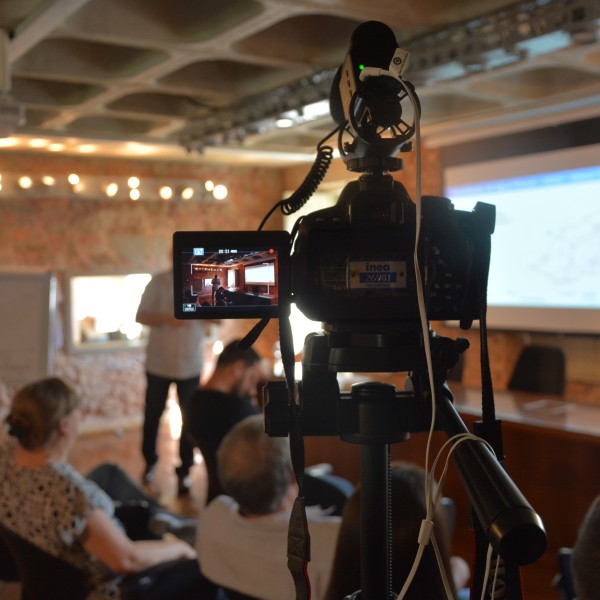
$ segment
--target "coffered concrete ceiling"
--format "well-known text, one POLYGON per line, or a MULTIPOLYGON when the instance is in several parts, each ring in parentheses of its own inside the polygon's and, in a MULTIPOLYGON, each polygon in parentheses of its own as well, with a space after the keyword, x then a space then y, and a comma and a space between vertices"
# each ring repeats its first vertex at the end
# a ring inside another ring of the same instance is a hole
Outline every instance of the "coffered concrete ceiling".
POLYGON ((23 148, 33 139, 64 143, 67 152, 85 146, 100 153, 143 154, 179 159, 243 161, 254 163, 308 159, 318 141, 334 127, 328 114, 297 111, 297 106, 326 100, 333 74, 343 60, 354 28, 365 20, 381 20, 393 29, 399 44, 411 52, 411 63, 405 77, 414 83, 422 104, 423 137, 431 144, 442 144, 600 115, 600 0, 536 0, 517 3, 507 0, 71 0, 0 0, 0 26, 5 33, 0 122, 4 106, 9 114, 15 103, 25 111, 26 122, 13 130, 15 148, 23 148), (297 122, 292 128, 278 128, 274 122, 283 112, 297 122))

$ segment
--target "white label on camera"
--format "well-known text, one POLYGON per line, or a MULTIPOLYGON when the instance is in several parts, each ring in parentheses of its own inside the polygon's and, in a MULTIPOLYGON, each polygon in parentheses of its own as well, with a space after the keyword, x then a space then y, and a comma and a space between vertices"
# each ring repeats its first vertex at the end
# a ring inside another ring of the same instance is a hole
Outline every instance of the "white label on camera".
POLYGON ((379 288, 400 289, 406 287, 406 261, 353 261, 349 262, 348 283, 349 289, 362 289, 379 288))

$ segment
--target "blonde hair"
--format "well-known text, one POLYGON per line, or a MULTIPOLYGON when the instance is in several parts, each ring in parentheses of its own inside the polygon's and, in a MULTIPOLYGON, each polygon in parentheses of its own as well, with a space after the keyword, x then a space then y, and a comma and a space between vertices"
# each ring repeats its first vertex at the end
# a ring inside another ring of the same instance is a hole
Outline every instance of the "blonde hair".
POLYGON ((56 377, 50 377, 29 384, 17 391, 12 402, 11 411, 6 420, 9 426, 9 434, 17 438, 22 447, 31 451, 37 450, 47 444, 52 438, 56 431, 60 420, 70 414, 80 406, 80 400, 74 390, 62 380, 56 377))

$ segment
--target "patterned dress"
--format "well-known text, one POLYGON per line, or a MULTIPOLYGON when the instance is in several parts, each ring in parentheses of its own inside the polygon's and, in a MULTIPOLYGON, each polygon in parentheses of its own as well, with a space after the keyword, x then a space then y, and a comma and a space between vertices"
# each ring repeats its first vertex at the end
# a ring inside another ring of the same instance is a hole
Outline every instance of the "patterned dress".
POLYGON ((88 573, 92 588, 87 600, 120 599, 119 585, 120 579, 104 565, 86 552, 82 543, 82 537, 92 510, 98 508, 107 512, 110 516, 114 515, 114 502, 94 483, 84 478, 71 466, 65 463, 48 464, 40 468, 25 468, 15 464, 14 455, 15 442, 11 440, 0 447, 0 523, 40 549, 88 573))

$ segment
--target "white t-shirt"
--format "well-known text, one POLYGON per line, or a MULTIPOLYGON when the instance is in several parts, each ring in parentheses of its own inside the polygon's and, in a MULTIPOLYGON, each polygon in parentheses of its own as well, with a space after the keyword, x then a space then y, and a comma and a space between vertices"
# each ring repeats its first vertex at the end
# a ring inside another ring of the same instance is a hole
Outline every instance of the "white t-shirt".
MULTIPOLYGON (((215 583, 263 600, 296 600, 294 581, 287 567, 287 538, 290 512, 283 512, 257 518, 248 519, 240 515, 237 503, 229 496, 219 496, 206 507, 200 517, 196 544, 202 573, 215 583)), ((324 515, 320 507, 310 507, 306 509, 311 543, 311 560, 308 567, 313 600, 320 600, 324 598, 329 580, 341 521, 340 517, 324 515)))
MULTIPOLYGON (((145 370, 154 375, 174 379, 187 379, 200 374, 202 370, 204 327, 203 321, 197 320, 191 320, 180 326, 163 325, 151 327, 146 352, 145 370)), ((174 314, 174 302, 173 275, 171 270, 155 274, 144 290, 140 303, 140 309, 149 313, 168 314, 174 314)))

